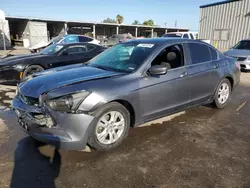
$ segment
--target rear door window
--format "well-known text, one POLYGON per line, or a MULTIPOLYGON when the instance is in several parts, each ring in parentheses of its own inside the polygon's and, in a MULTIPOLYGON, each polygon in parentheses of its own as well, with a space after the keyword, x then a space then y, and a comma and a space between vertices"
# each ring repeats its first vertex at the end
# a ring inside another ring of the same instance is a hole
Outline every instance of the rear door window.
POLYGON ((184 34, 183 37, 184 38, 189 38, 188 34, 184 34))
POLYGON ((190 33, 191 40, 192 39, 194 39, 194 37, 192 33, 190 33))
POLYGON ((64 50, 68 52, 68 55, 79 54, 81 54, 87 52, 87 47, 83 45, 79 46, 73 46, 69 47, 66 49, 64 50))
POLYGON ((87 46, 87 50, 90 51, 95 49, 97 47, 95 45, 89 44, 87 46))
POLYGON ((209 47, 207 45, 196 43, 188 43, 188 48, 190 53, 192 64, 197 64, 205 62, 208 62, 212 60, 210 53, 209 47))

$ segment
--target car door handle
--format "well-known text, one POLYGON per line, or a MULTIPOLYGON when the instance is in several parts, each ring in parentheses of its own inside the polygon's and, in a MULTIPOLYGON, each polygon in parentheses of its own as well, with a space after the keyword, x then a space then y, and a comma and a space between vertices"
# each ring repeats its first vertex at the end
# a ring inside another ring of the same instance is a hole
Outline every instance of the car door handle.
POLYGON ((214 65, 214 69, 218 68, 218 65, 214 65))
POLYGON ((185 72, 180 75, 181 78, 187 75, 189 73, 185 72))

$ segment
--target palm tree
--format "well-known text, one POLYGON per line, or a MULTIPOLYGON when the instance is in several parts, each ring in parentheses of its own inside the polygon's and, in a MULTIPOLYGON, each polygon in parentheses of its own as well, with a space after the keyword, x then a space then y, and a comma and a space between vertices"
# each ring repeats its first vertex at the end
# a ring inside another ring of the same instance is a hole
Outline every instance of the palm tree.
POLYGON ((118 14, 116 17, 116 21, 118 24, 122 24, 123 20, 124 20, 123 16, 122 16, 118 14))
POLYGON ((150 20, 145 21, 144 20, 143 25, 151 26, 154 26, 154 22, 151 18, 150 20))
POLYGON ((140 25, 140 22, 137 20, 133 20, 135 21, 131 24, 134 25, 140 25))

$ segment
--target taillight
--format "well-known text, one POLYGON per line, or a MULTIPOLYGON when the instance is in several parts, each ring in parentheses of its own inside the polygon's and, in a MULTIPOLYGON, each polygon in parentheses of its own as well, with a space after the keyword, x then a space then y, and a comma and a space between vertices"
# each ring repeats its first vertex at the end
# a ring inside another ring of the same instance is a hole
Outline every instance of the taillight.
POLYGON ((241 69, 240 63, 237 61, 235 63, 238 68, 241 69))

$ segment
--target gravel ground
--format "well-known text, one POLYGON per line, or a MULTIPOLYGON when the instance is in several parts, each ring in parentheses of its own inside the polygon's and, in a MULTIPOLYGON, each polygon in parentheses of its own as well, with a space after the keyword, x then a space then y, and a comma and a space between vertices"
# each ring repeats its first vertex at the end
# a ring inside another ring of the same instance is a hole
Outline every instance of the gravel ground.
POLYGON ((241 79, 241 85, 236 89, 228 106, 221 111, 208 106, 204 106, 191 109, 173 116, 161 119, 130 130, 129 136, 121 146, 109 152, 89 151, 91 152, 61 150, 57 152, 50 146, 44 146, 38 143, 23 133, 17 124, 14 113, 8 107, 15 92, 15 87, 0 86, 0 177, 0 187, 44 187, 48 188, 57 186, 61 188, 76 187, 108 187, 142 188, 187 187, 223 187, 227 188, 236 187, 250 187, 250 118, 249 114, 250 108, 250 73, 243 73, 241 79))

